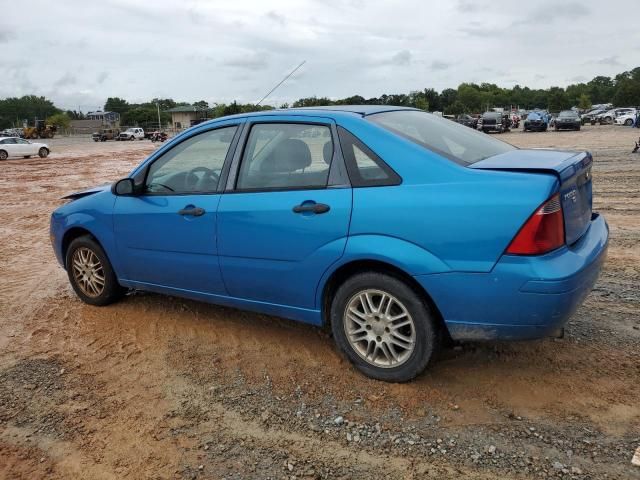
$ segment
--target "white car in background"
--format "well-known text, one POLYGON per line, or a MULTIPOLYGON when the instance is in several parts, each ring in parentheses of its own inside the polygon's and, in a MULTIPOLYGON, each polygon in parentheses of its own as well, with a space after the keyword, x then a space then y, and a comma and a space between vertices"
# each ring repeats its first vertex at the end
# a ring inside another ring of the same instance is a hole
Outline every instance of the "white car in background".
POLYGON ((50 150, 47 144, 33 142, 17 137, 0 137, 0 160, 4 160, 10 157, 21 157, 28 158, 32 156, 37 155, 42 158, 46 158, 50 152, 50 150))
POLYGON ((118 139, 122 141, 129 140, 142 140, 145 138, 144 129, 136 127, 132 127, 120 133, 118 139))
POLYGON ((616 118, 614 122, 616 125, 621 125, 630 126, 634 124, 636 118, 636 114, 634 111, 633 113, 629 113, 616 117, 616 118))

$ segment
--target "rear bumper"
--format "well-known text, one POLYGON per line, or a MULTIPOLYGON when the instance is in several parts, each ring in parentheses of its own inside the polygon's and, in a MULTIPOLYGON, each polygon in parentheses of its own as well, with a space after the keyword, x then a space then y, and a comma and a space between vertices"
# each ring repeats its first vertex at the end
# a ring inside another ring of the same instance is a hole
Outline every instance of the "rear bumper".
POLYGON ((564 247, 543 256, 520 256, 504 255, 490 273, 465 273, 457 272, 415 276, 416 280, 429 292, 443 317, 453 340, 522 340, 540 338, 550 335, 564 325, 582 303, 595 284, 605 259, 608 245, 608 227, 603 217, 594 213, 590 227, 580 240, 570 247, 564 247))

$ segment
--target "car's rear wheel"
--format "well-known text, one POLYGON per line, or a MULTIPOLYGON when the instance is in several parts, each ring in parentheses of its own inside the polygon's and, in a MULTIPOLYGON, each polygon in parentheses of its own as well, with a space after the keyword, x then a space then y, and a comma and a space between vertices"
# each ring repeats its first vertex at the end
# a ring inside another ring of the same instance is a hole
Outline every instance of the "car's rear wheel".
POLYGON ((412 379, 423 371, 431 358, 437 343, 437 335, 432 313, 421 297, 408 285, 395 277, 375 272, 366 272, 349 277, 337 290, 331 304, 331 324, 335 342, 355 367, 370 378, 392 382, 404 382, 412 379))
POLYGON ((0 150, 0 160, 6 160, 8 157, 8 153, 4 150, 0 150))
POLYGON ((624 123, 625 126, 631 126, 633 124, 633 120, 631 119, 626 119, 624 123))
POLYGON ((87 235, 74 239, 68 247, 66 255, 66 266, 69 279, 74 290, 81 300, 91 305, 102 306, 115 302, 123 296, 126 290, 119 284, 109 261, 103 249, 92 237, 87 235))
POLYGON ((47 148, 43 147, 41 147, 38 152, 39 157, 41 158, 45 158, 48 156, 49 152, 49 151, 47 148))

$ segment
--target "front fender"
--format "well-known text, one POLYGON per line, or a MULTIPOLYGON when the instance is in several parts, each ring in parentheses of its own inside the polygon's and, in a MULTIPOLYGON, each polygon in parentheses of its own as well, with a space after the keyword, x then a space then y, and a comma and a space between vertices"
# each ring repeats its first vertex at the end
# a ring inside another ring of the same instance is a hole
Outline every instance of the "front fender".
POLYGON ((416 275, 451 272, 450 266, 429 251, 417 245, 395 237, 380 235, 357 235, 348 237, 344 253, 341 258, 327 269, 320 280, 316 292, 316 305, 322 308, 322 296, 327 282, 336 271, 343 266, 353 262, 368 260, 389 264, 411 275, 416 275))
POLYGON ((122 270, 117 254, 115 236, 114 237, 112 212, 115 198, 108 189, 98 193, 80 198, 58 208, 52 215, 51 224, 52 242, 58 258, 64 266, 64 261, 62 249, 64 236, 73 228, 80 228, 85 230, 95 237, 102 246, 116 274, 120 278, 122 270))

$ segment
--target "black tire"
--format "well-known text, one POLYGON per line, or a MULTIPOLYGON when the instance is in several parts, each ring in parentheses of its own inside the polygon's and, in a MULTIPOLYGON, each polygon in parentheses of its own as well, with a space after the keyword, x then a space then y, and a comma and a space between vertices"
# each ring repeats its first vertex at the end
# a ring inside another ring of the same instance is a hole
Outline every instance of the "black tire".
POLYGON ((631 126, 633 124, 633 120, 631 119, 627 119, 626 121, 625 119, 624 125, 627 126, 631 126))
POLYGON ((41 158, 45 158, 48 156, 49 152, 49 151, 47 148, 43 147, 41 147, 38 152, 39 157, 41 158))
POLYGON ((348 278, 337 290, 332 300, 330 310, 330 317, 332 332, 337 345, 351 363, 366 376, 379 380, 390 382, 405 382, 414 378, 422 372, 428 364, 439 343, 434 317, 427 304, 415 290, 398 278, 377 272, 364 272, 348 278), (385 367, 377 366, 363 359, 349 343, 345 329, 345 312, 349 303, 358 293, 368 289, 380 290, 392 295, 402 303, 413 320, 415 335, 415 344, 407 359, 398 366, 394 367, 385 367))
POLYGON ((92 236, 86 235, 74 239, 69 246, 66 253, 65 263, 69 280, 73 289, 81 300, 88 304, 98 306, 104 306, 115 302, 124 296, 126 289, 120 285, 109 261, 103 249, 92 236), (74 274, 74 269, 72 265, 75 252, 81 248, 90 250, 98 259, 101 265, 104 279, 104 286, 99 295, 91 296, 86 294, 78 283, 74 274))
POLYGON ((8 153, 4 150, 0 150, 0 160, 6 160, 8 157, 8 153))
POLYGON ((27 159, 31 158, 31 155, 27 155, 23 156, 23 158, 27 159))
POLYGON ((576 127, 576 131, 580 131, 581 130, 581 126, 579 125, 576 127))

